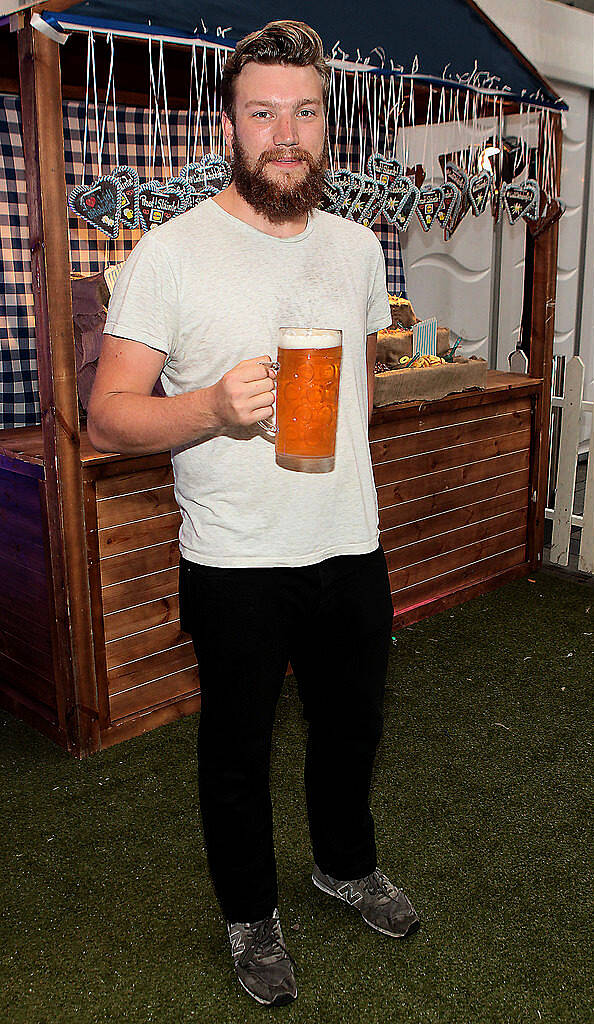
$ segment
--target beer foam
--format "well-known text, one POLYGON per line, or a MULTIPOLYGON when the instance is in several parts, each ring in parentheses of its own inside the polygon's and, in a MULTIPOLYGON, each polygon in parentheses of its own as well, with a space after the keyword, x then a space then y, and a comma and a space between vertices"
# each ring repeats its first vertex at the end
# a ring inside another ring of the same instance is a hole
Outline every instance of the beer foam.
POLYGON ((305 328, 285 328, 279 336, 278 347, 284 349, 318 349, 335 348, 341 345, 341 332, 336 330, 305 328))

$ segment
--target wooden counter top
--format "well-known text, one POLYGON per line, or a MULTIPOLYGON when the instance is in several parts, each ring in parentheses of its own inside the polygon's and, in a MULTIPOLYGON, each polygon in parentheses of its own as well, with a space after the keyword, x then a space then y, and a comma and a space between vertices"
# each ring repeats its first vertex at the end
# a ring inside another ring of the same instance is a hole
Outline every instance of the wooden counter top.
MULTIPOLYGON (((456 402, 460 408, 478 404, 489 404, 497 400, 498 396, 511 390, 515 393, 527 392, 532 393, 542 385, 542 380, 519 374, 490 370, 487 376, 487 384, 484 390, 473 389, 453 394, 432 402, 413 401, 386 406, 374 410, 371 422, 372 427, 397 417, 411 415, 428 406, 433 410, 450 407, 456 402)), ((0 458, 43 466, 44 458, 41 425, 0 431, 0 458)), ((81 461, 83 465, 95 465, 106 462, 117 462, 135 457, 128 454, 99 453, 90 443, 85 427, 81 431, 81 461)))

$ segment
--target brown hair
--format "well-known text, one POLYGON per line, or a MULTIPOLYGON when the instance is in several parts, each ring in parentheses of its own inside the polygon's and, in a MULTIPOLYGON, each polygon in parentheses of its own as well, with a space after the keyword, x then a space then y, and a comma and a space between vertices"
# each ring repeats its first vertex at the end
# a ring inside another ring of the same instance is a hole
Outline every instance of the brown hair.
POLYGON ((287 20, 269 22, 265 27, 248 35, 239 41, 235 49, 227 60, 222 73, 221 96, 223 110, 234 124, 234 82, 244 67, 251 62, 266 64, 277 64, 297 66, 314 66, 322 81, 324 104, 327 100, 331 71, 324 54, 322 40, 316 31, 303 22, 287 20))

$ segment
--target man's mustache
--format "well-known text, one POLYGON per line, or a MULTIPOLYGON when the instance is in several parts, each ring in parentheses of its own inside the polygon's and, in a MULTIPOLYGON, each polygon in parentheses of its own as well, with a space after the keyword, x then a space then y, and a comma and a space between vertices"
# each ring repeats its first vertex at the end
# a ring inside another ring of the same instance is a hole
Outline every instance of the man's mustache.
POLYGON ((312 169, 315 165, 315 161, 311 154, 307 151, 297 147, 287 149, 279 148, 265 151, 259 156, 256 166, 260 170, 267 162, 280 161, 289 159, 303 161, 312 169))

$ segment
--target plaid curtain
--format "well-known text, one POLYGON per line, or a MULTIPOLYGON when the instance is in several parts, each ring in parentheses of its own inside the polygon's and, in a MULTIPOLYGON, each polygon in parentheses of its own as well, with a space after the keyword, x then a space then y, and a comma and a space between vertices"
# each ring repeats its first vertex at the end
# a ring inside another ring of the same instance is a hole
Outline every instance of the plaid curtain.
MULTIPOLYGON (((19 97, 0 95, 0 429, 32 425, 40 423, 39 397, 24 167, 19 97)), ((151 162, 151 140, 154 136, 155 123, 145 108, 117 106, 117 151, 113 111, 108 112, 105 124, 101 171, 105 175, 118 164, 131 166, 137 170, 141 181, 154 177, 160 179, 175 175, 193 154, 193 147, 188 149, 188 117, 185 111, 170 111, 169 116, 169 138, 157 139, 151 162)), ((70 256, 73 272, 85 275, 97 273, 108 265, 125 260, 141 235, 140 229, 133 231, 122 227, 117 241, 110 240, 69 211, 70 256)), ((84 181, 88 183, 100 172, 97 156, 97 123, 93 116, 89 117, 86 163, 83 167, 85 120, 85 103, 68 101, 63 104, 66 182, 68 191, 84 181)), ((386 258, 388 291, 405 294, 404 274, 396 229, 381 218, 373 227, 382 244, 386 258)), ((101 111, 99 130, 103 128, 101 111)))

